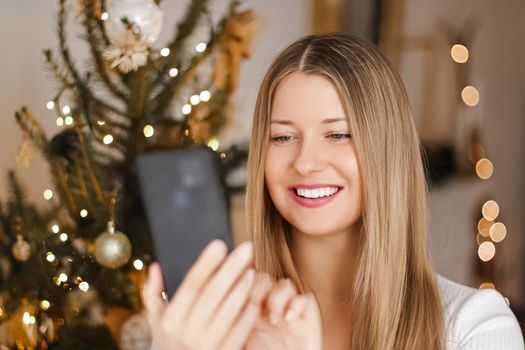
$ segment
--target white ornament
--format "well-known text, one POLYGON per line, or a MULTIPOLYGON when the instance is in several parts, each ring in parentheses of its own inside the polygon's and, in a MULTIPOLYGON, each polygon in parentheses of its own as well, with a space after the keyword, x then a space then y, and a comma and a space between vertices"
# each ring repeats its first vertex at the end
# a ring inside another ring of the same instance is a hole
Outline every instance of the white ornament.
POLYGON ((105 50, 103 54, 104 59, 110 62, 110 67, 115 69, 117 66, 122 73, 127 73, 131 71, 137 71, 139 67, 143 66, 147 63, 148 51, 148 47, 140 43, 128 45, 123 46, 111 45, 107 48, 105 50))
POLYGON ((107 0, 107 10, 109 17, 104 23, 108 38, 112 44, 121 47, 125 47, 131 44, 141 43, 150 48, 157 40, 161 32, 162 26, 163 13, 157 4, 152 0, 107 0))

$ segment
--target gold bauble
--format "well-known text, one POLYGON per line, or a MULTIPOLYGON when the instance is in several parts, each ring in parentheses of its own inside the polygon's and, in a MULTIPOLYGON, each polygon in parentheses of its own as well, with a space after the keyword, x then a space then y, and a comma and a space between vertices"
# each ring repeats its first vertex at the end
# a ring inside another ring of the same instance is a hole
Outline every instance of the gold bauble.
POLYGON ((11 322, 11 329, 12 335, 15 340, 17 348, 28 349, 35 349, 37 346, 40 338, 38 332, 37 315, 38 317, 38 309, 35 304, 25 299, 24 299, 14 313, 11 322))
POLYGON ((95 258, 102 266, 110 268, 118 268, 127 263, 131 256, 131 244, 127 236, 123 233, 115 230, 114 224, 111 220, 108 224, 107 231, 102 233, 95 241, 95 258))
POLYGON ((31 249, 31 247, 29 243, 24 240, 22 235, 18 233, 16 243, 13 245, 12 250, 13 257, 17 260, 23 262, 27 261, 30 255, 31 249))

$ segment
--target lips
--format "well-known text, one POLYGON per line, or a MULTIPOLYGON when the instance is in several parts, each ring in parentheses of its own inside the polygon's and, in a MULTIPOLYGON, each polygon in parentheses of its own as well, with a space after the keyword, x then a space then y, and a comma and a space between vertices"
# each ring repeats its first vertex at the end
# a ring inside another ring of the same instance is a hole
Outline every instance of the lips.
POLYGON ((329 184, 317 184, 309 185, 301 184, 289 188, 288 192, 294 201, 300 205, 307 208, 317 208, 327 204, 333 201, 342 190, 344 188, 341 186, 329 184), (321 188, 325 188, 327 187, 334 187, 339 188, 337 192, 330 196, 323 197, 317 198, 307 198, 299 196, 294 189, 307 189, 309 190, 321 188))

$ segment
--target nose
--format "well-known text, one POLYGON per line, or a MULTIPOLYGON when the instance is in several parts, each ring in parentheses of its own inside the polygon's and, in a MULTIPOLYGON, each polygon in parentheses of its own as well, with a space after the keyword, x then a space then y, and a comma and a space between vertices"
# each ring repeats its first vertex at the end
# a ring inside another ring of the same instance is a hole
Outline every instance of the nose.
POLYGON ((299 144, 297 157, 293 163, 295 170, 301 175, 308 175, 322 171, 325 167, 326 161, 323 156, 322 151, 322 145, 318 144, 312 140, 306 140, 304 137, 299 144))

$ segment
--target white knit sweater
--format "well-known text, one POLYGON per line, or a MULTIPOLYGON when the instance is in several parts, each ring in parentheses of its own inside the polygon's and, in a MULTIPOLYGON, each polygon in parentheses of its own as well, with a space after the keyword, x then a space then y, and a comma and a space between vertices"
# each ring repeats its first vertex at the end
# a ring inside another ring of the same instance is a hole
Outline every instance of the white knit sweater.
MULTIPOLYGON (((446 330, 446 350, 525 350, 523 336, 516 318, 500 293, 492 289, 484 289, 480 290, 461 285, 451 281, 438 274, 437 280, 444 311, 446 330)), ((123 349, 144 349, 141 347, 123 347, 123 349)), ((145 322, 145 326, 149 334, 149 328, 145 322)), ((136 332, 130 332, 132 336, 136 332)), ((151 350, 155 349, 154 345, 151 350)))
POLYGON ((446 330, 446 338, 447 350, 524 350, 523 336, 516 318, 500 293, 492 289, 485 289, 479 290, 458 284, 438 275, 438 286, 443 304, 446 330))

